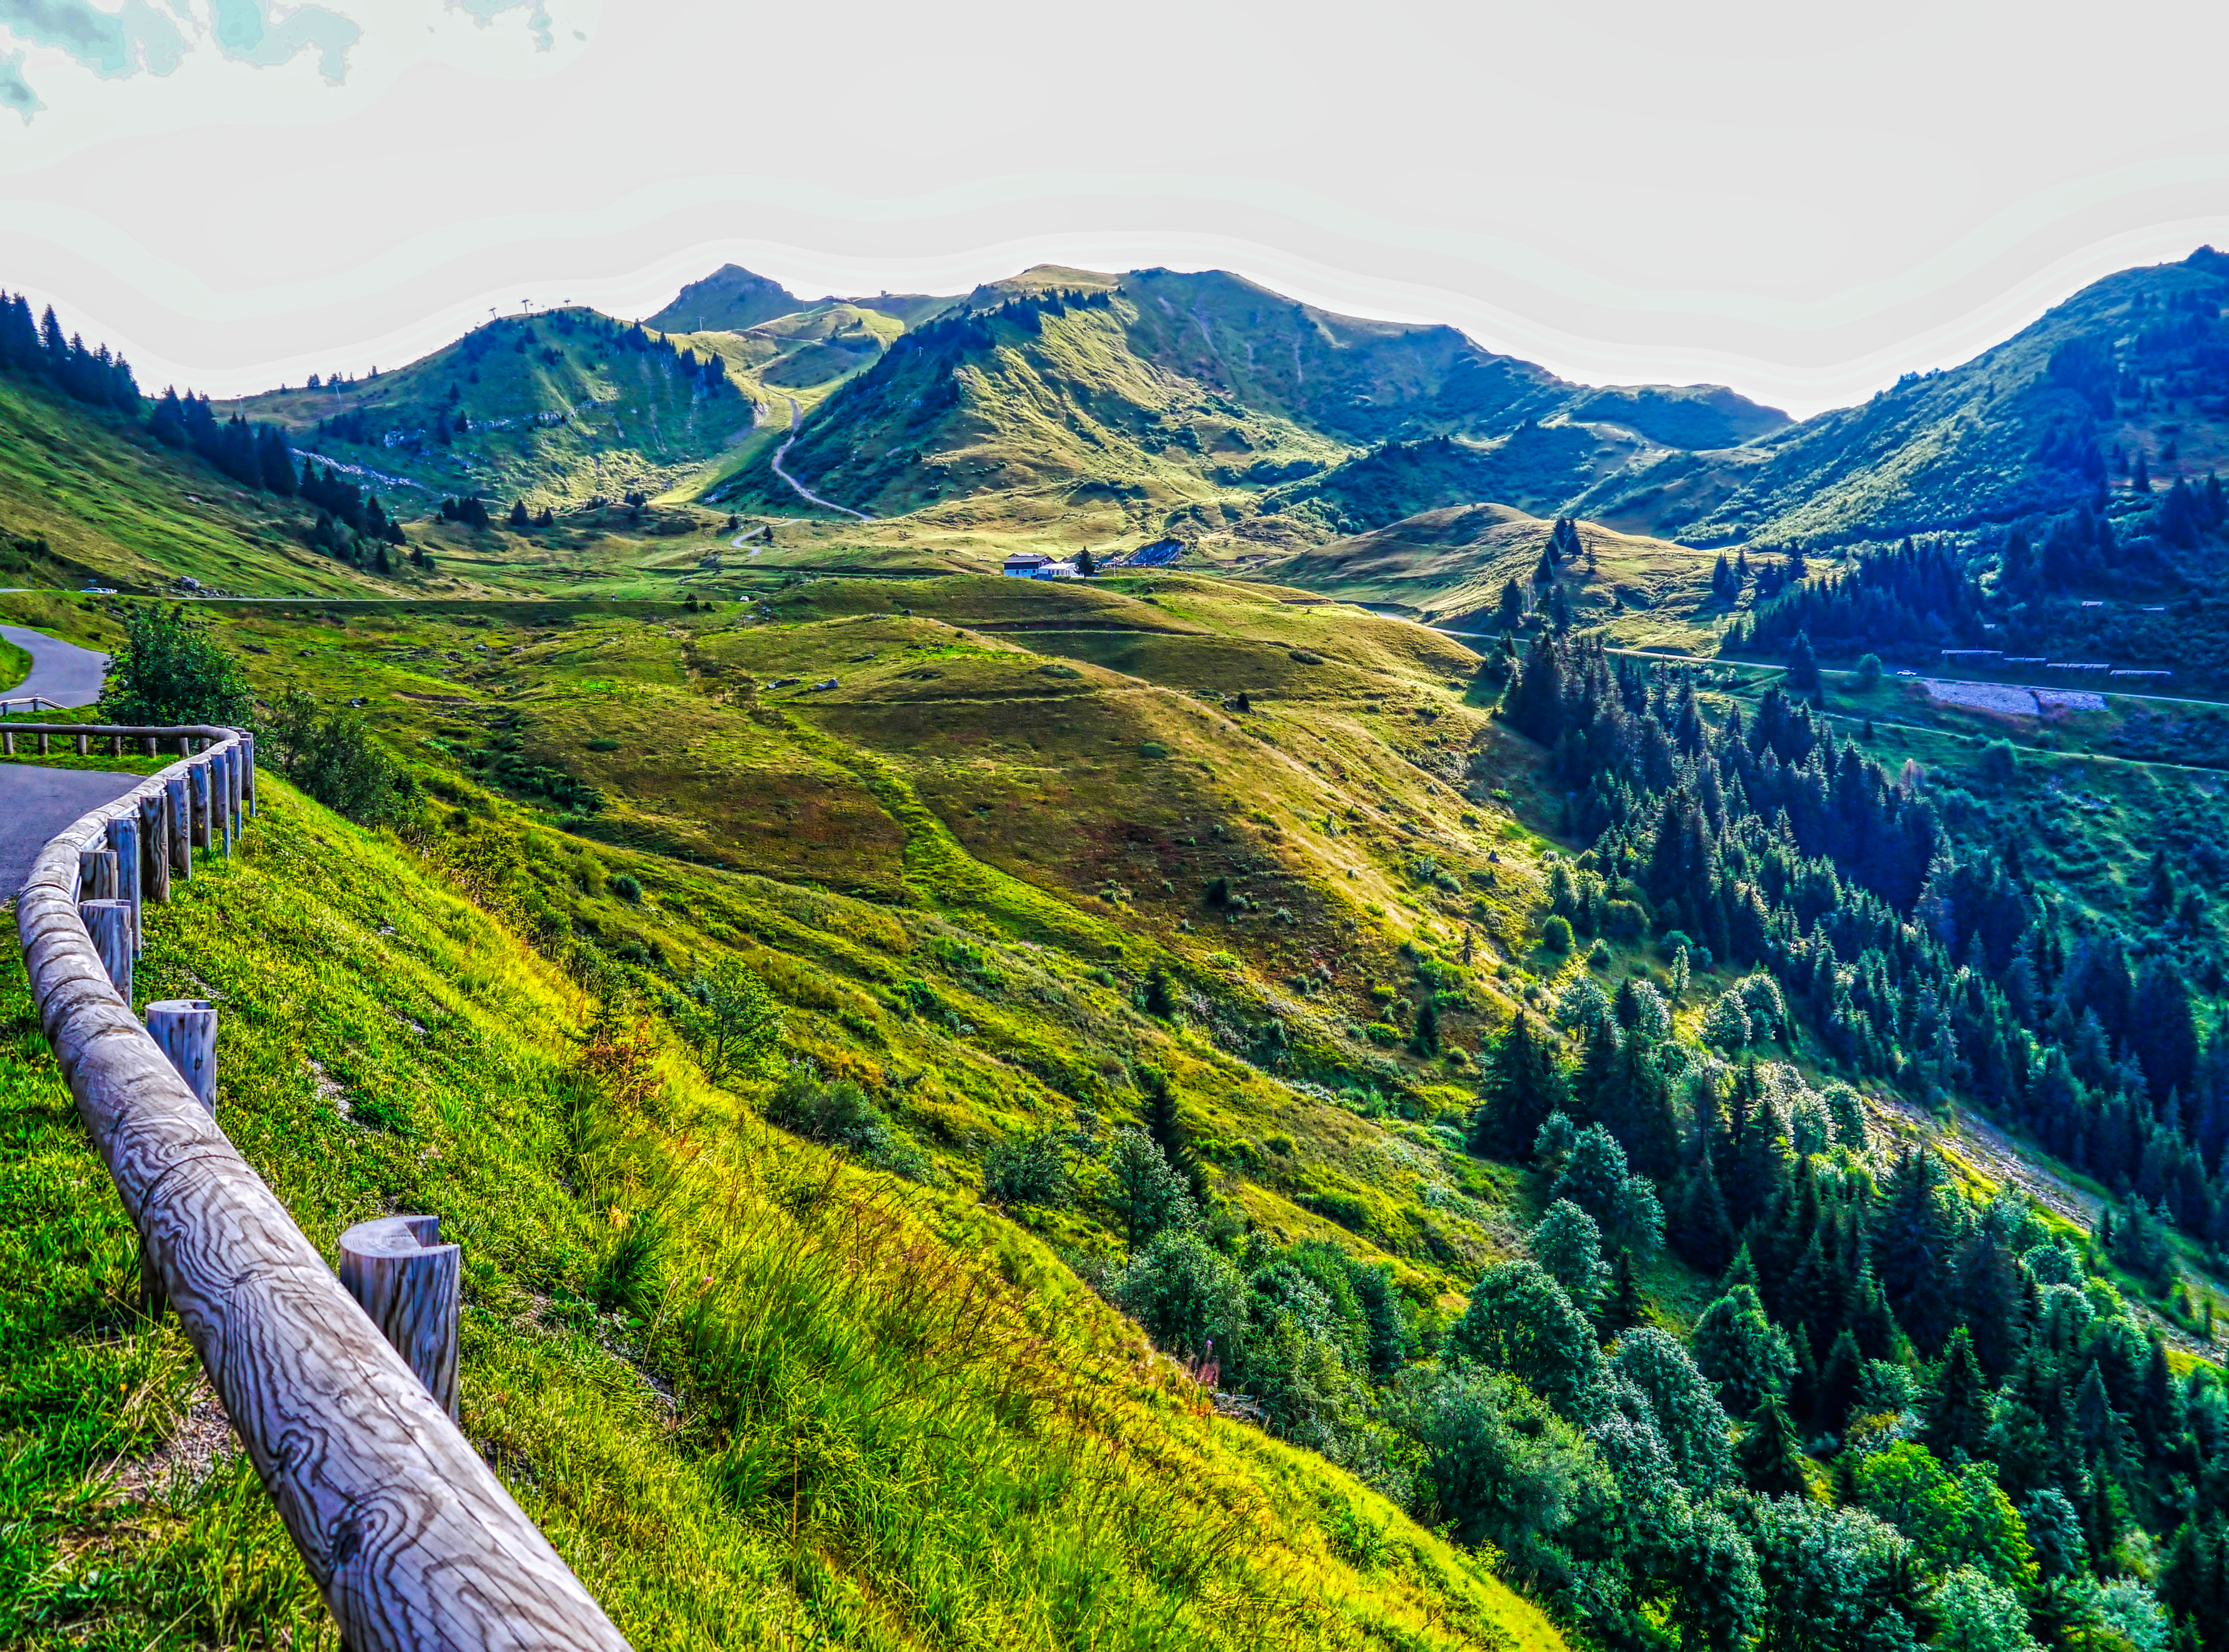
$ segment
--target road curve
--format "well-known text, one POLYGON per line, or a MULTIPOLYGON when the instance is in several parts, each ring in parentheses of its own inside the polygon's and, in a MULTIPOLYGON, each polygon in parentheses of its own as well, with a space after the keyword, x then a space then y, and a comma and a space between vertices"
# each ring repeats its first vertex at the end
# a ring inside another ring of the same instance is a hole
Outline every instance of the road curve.
POLYGON ((840 505, 819 495, 806 486, 784 468, 782 460, 797 438, 801 424, 801 407, 795 397, 788 397, 791 416, 790 432, 774 455, 771 463, 773 470, 796 492, 811 503, 864 522, 870 522, 876 519, 866 513, 840 505))
POLYGON ((25 697, 36 695, 61 707, 78 707, 93 704, 100 698, 109 657, 104 653, 74 646, 24 627, 0 624, 0 637, 25 649, 33 658, 32 672, 20 682, 4 691, 4 697, 25 697))
MULTIPOLYGON (((84 814, 123 795, 138 782, 138 775, 91 770, 61 769, 32 763, 0 763, 0 899, 12 899, 23 885, 41 850, 52 837, 84 814)), ((0 636, 28 650, 34 659, 30 673, 4 694, 22 698, 35 694, 67 708, 91 704, 99 698, 108 657, 22 627, 0 624, 0 636)))

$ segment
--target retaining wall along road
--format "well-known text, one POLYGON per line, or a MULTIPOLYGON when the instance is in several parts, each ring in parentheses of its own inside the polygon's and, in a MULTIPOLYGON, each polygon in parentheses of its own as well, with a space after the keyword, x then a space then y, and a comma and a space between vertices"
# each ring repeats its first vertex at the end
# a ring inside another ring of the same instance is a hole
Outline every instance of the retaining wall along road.
POLYGON ((40 1018, 88 1130, 140 1235, 148 1286, 175 1309, 351 1652, 624 1650, 626 1642, 228 1139, 136 1016, 80 916, 81 877, 106 876, 103 850, 119 851, 107 929, 130 929, 121 966, 127 988, 141 903, 166 898, 171 875, 191 876, 195 845, 224 850, 255 801, 252 736, 224 726, 124 728, 15 724, 10 736, 96 734, 191 754, 78 821, 46 844, 18 900, 19 934, 40 1018))

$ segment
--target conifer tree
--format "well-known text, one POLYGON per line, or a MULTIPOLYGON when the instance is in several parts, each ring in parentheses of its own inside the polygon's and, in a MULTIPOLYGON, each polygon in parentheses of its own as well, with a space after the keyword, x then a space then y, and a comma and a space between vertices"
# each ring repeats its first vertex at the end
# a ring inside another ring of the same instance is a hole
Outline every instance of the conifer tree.
POLYGON ((1562 1109, 1567 1096, 1551 1041, 1521 1007, 1496 1047, 1481 1106, 1474 1117, 1472 1139, 1474 1152, 1518 1160, 1529 1154, 1548 1115, 1562 1109))
POLYGON ((1785 1406, 1777 1397, 1769 1398, 1752 1413, 1738 1453, 1738 1462, 1750 1489, 1763 1496, 1808 1495, 1808 1483, 1800 1438, 1785 1406))
POLYGON ((1960 1452, 1977 1460, 1983 1453, 1992 1418, 1989 1388, 1966 1327, 1961 1325, 1952 1333, 1942 1359, 1937 1363, 1931 1380, 1932 1394, 1921 1440, 1943 1462, 1955 1462, 1954 1453, 1960 1452))

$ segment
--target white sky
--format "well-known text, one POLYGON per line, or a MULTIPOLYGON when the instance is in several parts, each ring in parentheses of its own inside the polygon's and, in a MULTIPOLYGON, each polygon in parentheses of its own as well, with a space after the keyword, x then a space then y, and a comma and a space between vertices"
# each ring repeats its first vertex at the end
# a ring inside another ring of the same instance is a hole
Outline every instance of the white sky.
POLYGON ((46 107, 23 124, 0 106, 0 284, 57 303, 68 324, 125 349, 150 387, 175 380, 222 395, 408 358, 526 297, 644 315, 723 260, 739 261, 800 292, 954 291, 1035 262, 1232 268, 1299 298, 1358 313, 1451 322, 1481 342, 1588 381, 1718 381, 1799 414, 1860 398, 1903 371, 1963 360, 2097 274, 2229 241, 2229 5, 2168 0, 2134 19, 2089 4, 1749 0, 1243 7, 1221 0, 1135 0, 1123 7, 872 0, 828 9, 633 0, 326 0, 292 25, 323 43, 361 31, 334 86, 316 46, 273 67, 239 62, 238 16, 287 16, 257 0, 0 0, 0 59, 46 107), (131 64, 34 39, 30 18, 97 6, 146 35, 131 64))

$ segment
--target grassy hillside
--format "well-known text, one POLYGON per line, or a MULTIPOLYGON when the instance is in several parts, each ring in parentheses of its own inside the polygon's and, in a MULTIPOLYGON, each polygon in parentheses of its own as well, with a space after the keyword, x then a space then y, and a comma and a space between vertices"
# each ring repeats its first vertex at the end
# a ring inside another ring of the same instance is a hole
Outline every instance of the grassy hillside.
POLYGON ((647 320, 647 325, 670 332, 747 331, 781 318, 818 314, 833 307, 868 311, 909 327, 960 301, 952 297, 881 294, 873 298, 800 299, 774 282, 734 265, 726 265, 709 277, 684 286, 672 302, 647 320))
MULTIPOLYGON (((1242 554, 1229 565, 1249 577, 1269 580, 1349 601, 1397 606, 1435 625, 1494 636, 1505 628, 1496 612, 1504 586, 1513 579, 1536 607, 1543 592, 1532 583, 1543 550, 1551 541, 1553 523, 1507 505, 1478 505, 1428 510, 1380 529, 1286 555, 1242 554)), ((1692 651, 1707 647, 1729 609, 1710 589, 1713 555, 1582 521, 1576 525, 1584 556, 1559 562, 1558 575, 1578 623, 1599 627, 1617 644, 1692 651)))
POLYGON ((1862 406, 1828 413, 1763 440, 1764 462, 1736 473, 1725 496, 1656 510, 1659 528, 1694 543, 1756 542, 1812 545, 2010 520, 2029 512, 2068 510, 2106 487, 2126 487, 2136 454, 2162 480, 2229 466, 2229 333, 2219 316, 2229 301, 2229 258, 2204 248, 2182 262, 2123 271, 2091 285, 2008 340, 1953 370, 1905 377, 1862 406))
MULTIPOLYGON (((1729 446, 1782 427, 1784 417, 1709 386, 1590 392, 1522 362, 1483 351, 1452 329, 1364 321, 1300 305, 1231 275, 1149 270, 1117 277, 1047 266, 976 289, 961 306, 915 330, 819 412, 793 450, 795 469, 830 498, 882 517, 919 511, 932 524, 960 513, 1022 517, 1050 504, 1095 504, 1117 530, 1212 532, 1243 523, 1268 536, 1306 539, 1381 525, 1430 505, 1500 498, 1549 511, 1666 452, 1666 441, 1729 446)), ((729 496, 769 509, 800 508, 791 492, 762 465, 742 468, 729 496)))
POLYGON ((420 513, 443 497, 475 492, 495 503, 525 496, 535 508, 569 507, 636 491, 661 492, 749 435, 759 396, 748 381, 691 370, 709 354, 629 326, 581 308, 491 322, 418 362, 344 383, 291 388, 243 399, 220 410, 279 426, 299 453, 331 465, 384 495, 406 516, 420 513))
POLYGON ((14 584, 177 590, 183 577, 213 590, 247 595, 369 593, 389 588, 359 570, 309 550, 299 538, 311 513, 267 494, 247 492, 211 468, 154 442, 143 425, 94 412, 21 377, 0 374, 0 575, 14 584))
MULTIPOLYGON (((398 1206, 437 1213, 466 1254, 463 1424, 637 1646, 793 1644, 805 1637, 869 1645, 1553 1647, 1546 1622, 1469 1561, 1318 1460, 1216 1417, 1189 1379, 1150 1353, 1030 1236, 965 1199, 894 1181, 763 1129, 736 1096, 709 1089, 615 1004, 602 1020, 581 989, 434 874, 443 865, 491 899, 500 838, 404 847, 337 822, 274 781, 235 861, 204 870, 151 924, 145 989, 206 991, 225 1007, 220 1117, 321 1248, 350 1222, 398 1206)), ((35 1035, 18 967, 0 985, 17 1034, 0 1057, 0 1109, 11 1147, 0 1180, 10 1324, 0 1411, 10 1437, 0 1632, 20 1647, 331 1642, 331 1630, 174 1331, 133 1307, 131 1234, 35 1035)), ((892 918, 871 906, 767 893, 828 945, 885 945, 892 918)))

